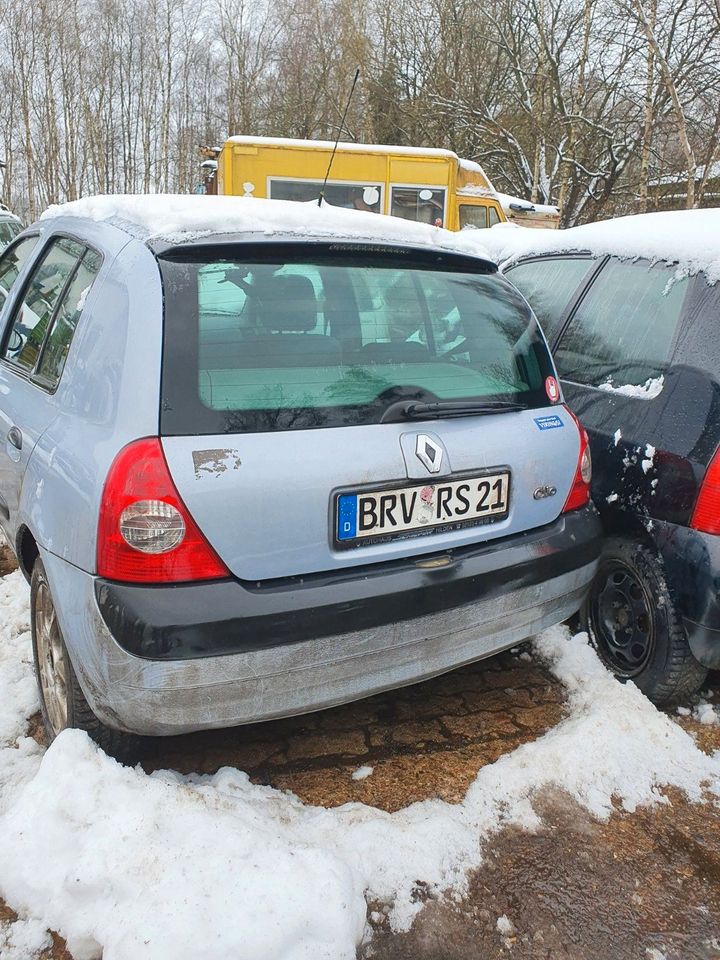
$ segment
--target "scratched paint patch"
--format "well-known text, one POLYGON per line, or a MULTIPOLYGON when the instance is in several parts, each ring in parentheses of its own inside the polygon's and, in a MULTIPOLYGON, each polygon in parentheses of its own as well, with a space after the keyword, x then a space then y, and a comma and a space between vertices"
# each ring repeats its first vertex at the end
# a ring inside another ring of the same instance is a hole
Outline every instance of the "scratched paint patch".
POLYGON ((236 470, 240 468, 241 462, 238 451, 231 448, 218 448, 214 449, 191 451, 196 479, 202 479, 208 476, 219 476, 230 470, 236 470))

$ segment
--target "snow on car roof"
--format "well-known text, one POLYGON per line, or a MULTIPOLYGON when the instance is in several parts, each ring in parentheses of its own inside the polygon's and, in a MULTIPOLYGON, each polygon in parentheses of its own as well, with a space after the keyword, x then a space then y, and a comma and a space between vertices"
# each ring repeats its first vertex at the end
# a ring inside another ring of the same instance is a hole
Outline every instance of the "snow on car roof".
POLYGON ((720 280, 720 208, 659 212, 623 217, 561 230, 547 229, 528 229, 504 223, 482 233, 482 248, 497 262, 506 264, 524 257, 559 252, 589 252, 595 256, 613 255, 629 259, 645 259, 677 264, 679 275, 692 275, 704 271, 710 284, 720 280))
POLYGON ((315 201, 307 203, 244 197, 185 195, 99 195, 49 207, 40 219, 72 217, 110 223, 143 240, 163 240, 173 243, 185 242, 214 234, 240 233, 305 237, 432 247, 491 260, 481 243, 467 235, 399 218, 337 207, 324 203, 321 208, 315 201))

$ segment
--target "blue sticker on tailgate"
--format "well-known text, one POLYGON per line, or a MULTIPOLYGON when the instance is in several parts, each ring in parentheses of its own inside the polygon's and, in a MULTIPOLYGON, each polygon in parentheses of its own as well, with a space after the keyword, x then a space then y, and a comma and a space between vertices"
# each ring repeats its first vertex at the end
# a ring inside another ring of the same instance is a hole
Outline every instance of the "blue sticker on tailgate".
POLYGON ((356 535, 357 513, 357 495, 342 495, 338 498, 337 519, 337 540, 353 539, 356 535))
POLYGON ((559 416, 554 415, 552 416, 546 416, 534 418, 534 421, 540 430, 545 430, 559 428, 565 425, 559 416))

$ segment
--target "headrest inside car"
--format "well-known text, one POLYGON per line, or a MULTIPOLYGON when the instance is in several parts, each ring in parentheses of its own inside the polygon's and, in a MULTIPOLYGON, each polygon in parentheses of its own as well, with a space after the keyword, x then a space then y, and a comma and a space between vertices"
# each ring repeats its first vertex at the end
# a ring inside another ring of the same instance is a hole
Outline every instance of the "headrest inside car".
POLYGON ((258 319, 261 326, 273 332, 308 332, 316 328, 318 307, 312 283, 307 277, 295 275, 276 275, 265 278, 256 287, 257 302, 256 307, 258 319))

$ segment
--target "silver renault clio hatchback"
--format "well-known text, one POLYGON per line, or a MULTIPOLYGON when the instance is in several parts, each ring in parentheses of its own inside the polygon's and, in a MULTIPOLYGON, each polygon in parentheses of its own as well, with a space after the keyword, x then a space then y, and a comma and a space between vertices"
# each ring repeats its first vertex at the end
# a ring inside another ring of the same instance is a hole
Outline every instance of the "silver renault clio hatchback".
POLYGON ((0 259, 0 285, 6 297, 0 318, 0 522, 31 585, 33 641, 43 714, 50 740, 66 727, 82 727, 111 753, 124 753, 135 735, 166 735, 269 719, 323 708, 421 680, 501 650, 576 612, 596 568, 600 529, 589 499, 590 465, 586 434, 563 403, 547 345, 527 304, 491 263, 454 248, 451 234, 370 214, 327 210, 313 217, 298 204, 223 198, 113 198, 85 200, 59 208, 23 232, 0 259), (186 225, 176 213, 185 203, 194 212, 186 225))

